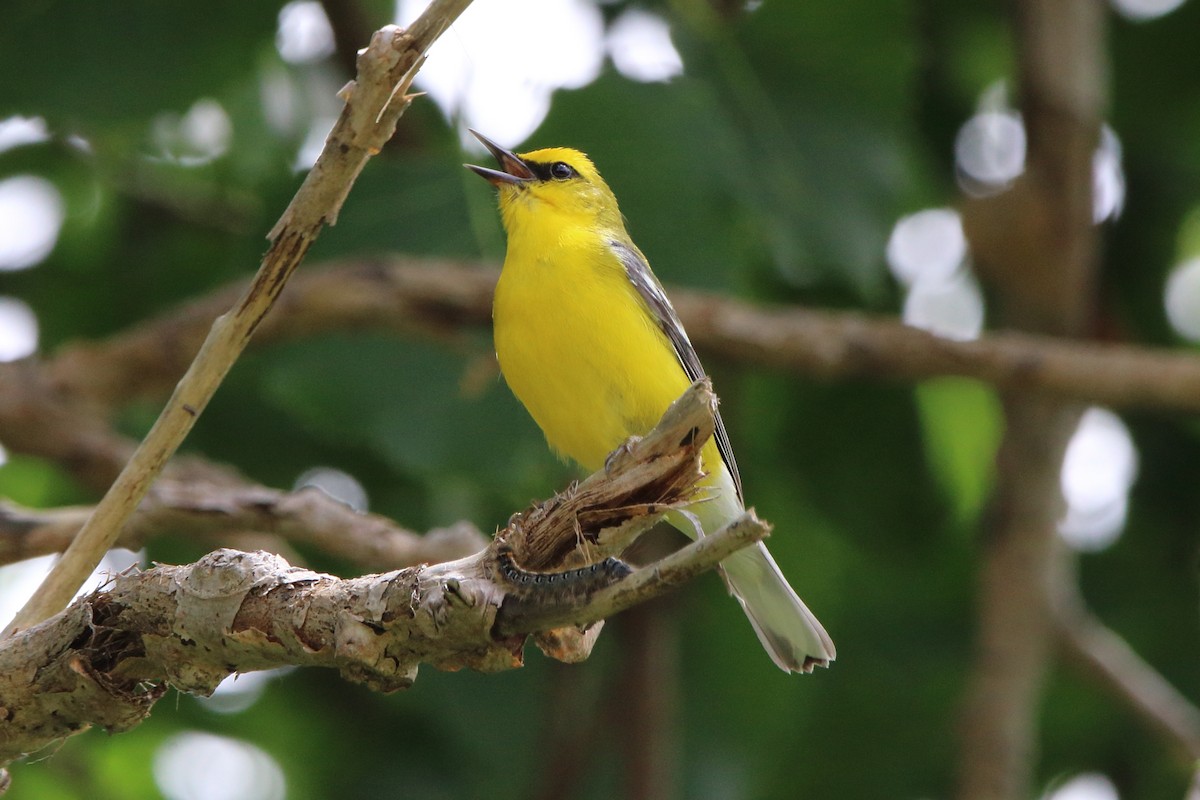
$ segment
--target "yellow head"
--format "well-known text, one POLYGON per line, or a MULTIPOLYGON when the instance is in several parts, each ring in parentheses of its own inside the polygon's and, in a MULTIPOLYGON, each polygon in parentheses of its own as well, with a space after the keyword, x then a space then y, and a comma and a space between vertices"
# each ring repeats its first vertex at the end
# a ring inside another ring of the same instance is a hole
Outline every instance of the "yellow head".
POLYGON ((465 165, 494 185, 499 190, 499 202, 503 223, 510 236, 526 226, 535 216, 543 220, 560 215, 563 223, 624 232, 624 226, 615 197, 591 161, 584 153, 568 148, 546 148, 518 155, 506 150, 477 132, 471 131, 497 158, 501 170, 471 165, 465 165))

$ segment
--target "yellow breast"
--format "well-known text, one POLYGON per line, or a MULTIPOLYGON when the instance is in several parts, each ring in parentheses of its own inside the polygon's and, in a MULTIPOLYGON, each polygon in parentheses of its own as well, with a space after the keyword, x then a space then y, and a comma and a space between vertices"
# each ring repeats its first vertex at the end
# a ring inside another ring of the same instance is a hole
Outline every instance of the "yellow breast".
POLYGON ((559 230, 554 237, 512 237, 494 301, 495 349, 506 381, 543 431, 551 447, 590 470, 599 469, 610 452, 631 435, 646 433, 690 383, 667 339, 643 305, 616 255, 609 250, 605 238, 588 231, 559 230), (538 248, 524 249, 520 240, 538 241, 538 248))

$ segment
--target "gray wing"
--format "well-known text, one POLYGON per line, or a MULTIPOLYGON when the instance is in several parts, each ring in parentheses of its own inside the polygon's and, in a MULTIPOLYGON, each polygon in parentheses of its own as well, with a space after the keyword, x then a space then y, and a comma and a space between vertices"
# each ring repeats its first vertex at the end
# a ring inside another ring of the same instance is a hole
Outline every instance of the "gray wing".
MULTIPOLYGON (((625 243, 613 240, 609 244, 624 266, 628 278, 644 301, 661 329, 671 343, 679 361, 689 379, 695 381, 707 375, 674 309, 661 285, 638 250, 625 243)), ((740 501, 744 502, 740 477, 729 439, 722 419, 718 410, 715 419, 715 439, 719 453, 732 476, 740 501)))

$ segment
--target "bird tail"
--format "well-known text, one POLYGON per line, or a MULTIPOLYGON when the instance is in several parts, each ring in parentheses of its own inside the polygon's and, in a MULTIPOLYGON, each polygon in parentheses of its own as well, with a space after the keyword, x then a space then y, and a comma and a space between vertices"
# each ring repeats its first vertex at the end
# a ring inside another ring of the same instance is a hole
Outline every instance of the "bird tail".
POLYGON ((760 543, 737 552, 720 563, 731 592, 743 608, 764 648, 778 667, 786 671, 810 673, 816 666, 825 667, 836 658, 836 648, 824 628, 787 582, 764 544, 760 543))
MULTIPOLYGON (((809 673, 817 666, 827 667, 836 657, 836 649, 825 629, 790 586, 764 544, 760 543, 741 549, 721 562, 721 569, 731 593, 740 603, 764 648, 778 667, 786 671, 809 673)), ((735 481, 723 462, 717 462, 719 466, 704 481, 713 493, 704 500, 690 506, 688 510, 705 532, 711 534, 744 512, 735 481)), ((696 527, 668 517, 669 521, 693 539, 697 534, 696 527)))

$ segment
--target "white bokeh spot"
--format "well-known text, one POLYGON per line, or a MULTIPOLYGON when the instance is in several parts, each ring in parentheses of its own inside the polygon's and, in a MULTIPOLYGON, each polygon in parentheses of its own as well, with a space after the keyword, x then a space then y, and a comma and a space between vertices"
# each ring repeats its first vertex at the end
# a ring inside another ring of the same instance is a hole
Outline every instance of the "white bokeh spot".
POLYGON ((47 124, 43 117, 33 117, 13 116, 0 121, 0 152, 26 145, 40 143, 49 140, 50 136, 47 124))
POLYGON ((1093 218, 1097 223, 1110 219, 1118 219, 1123 209, 1125 200, 1126 184, 1122 160, 1122 147, 1119 138, 1110 126, 1103 125, 1100 142, 1093 156, 1093 218))
POLYGON ((1184 0, 1111 0, 1112 6, 1121 14, 1127 18, 1136 21, 1146 21, 1156 19, 1175 10, 1183 4, 1184 0))
POLYGON ((153 759, 153 772, 157 786, 167 800, 283 800, 286 795, 285 777, 279 765, 269 754, 252 744, 227 737, 196 731, 187 731, 172 736, 160 746, 153 759))
POLYGON ((33 175, 19 175, 0 181, 0 271, 18 270, 33 266, 44 260, 52 251, 57 241, 65 216, 65 204, 59 191, 49 180, 33 175))
POLYGON ((298 64, 314 62, 330 56, 335 50, 333 31, 321 3, 314 0, 295 0, 286 4, 279 12, 276 39, 276 47, 281 57, 289 63, 298 64))
POLYGON ((366 490, 359 481, 346 472, 328 467, 316 467, 303 473, 296 480, 292 490, 297 491, 310 487, 318 489, 355 510, 361 512, 368 511, 368 496, 366 490))
MULTIPOLYGON (((0 566, 0 626, 7 624, 25 604, 45 579, 58 556, 48 555, 0 566)), ((75 598, 91 592, 115 575, 144 562, 144 553, 115 548, 107 552, 89 578, 76 593, 75 598)))
POLYGON ((625 11, 611 24, 607 36, 607 48, 614 65, 622 75, 638 82, 665 82, 683 73, 683 64, 681 56, 671 41, 669 23, 662 16, 635 7, 625 11))
POLYGON ((920 280, 946 280, 959 270, 966 256, 967 245, 959 212, 948 208, 932 208, 900 218, 895 225, 887 243, 886 256, 889 267, 898 280, 908 286, 920 280))
POLYGON ((196 697, 197 701, 207 710, 220 714, 234 714, 247 710, 261 697, 270 683, 278 677, 295 669, 292 667, 283 667, 275 669, 258 671, 247 673, 235 673, 228 676, 218 685, 210 697, 196 697))
POLYGON ((1164 303, 1168 322, 1178 335, 1192 341, 1200 341, 1200 257, 1186 261, 1175 268, 1168 278, 1164 291, 1164 303))
POLYGON ((1066 781, 1044 796, 1044 800, 1120 800, 1116 787, 1108 777, 1099 773, 1083 773, 1066 781))
POLYGON ((941 337, 956 340, 970 340, 978 337, 983 327, 985 312, 983 296, 968 262, 968 247, 959 212, 949 208, 930 208, 899 218, 890 234, 885 253, 889 269, 906 290, 901 319, 908 325, 922 329, 941 337))
POLYGON ((1128 510, 1129 493, 1138 473, 1138 454, 1128 429, 1118 416, 1107 409, 1092 407, 1085 411, 1076 430, 1068 444, 1061 471, 1061 487, 1067 510, 1059 525, 1059 532, 1074 549, 1082 551, 1097 551, 1106 548, 1115 542, 1123 530, 1128 510))
POLYGON ((39 329, 36 314, 28 304, 18 298, 0 295, 0 362, 9 362, 32 355, 37 350, 39 338, 39 329))
POLYGON ((945 279, 919 280, 909 288, 903 307, 902 316, 905 324, 925 330, 939 337, 959 341, 966 341, 978 338, 984 322, 984 305, 982 293, 976 280, 969 270, 961 269, 945 279))
POLYGON ((298 171, 304 171, 311 168, 323 151, 326 141, 338 118, 334 116, 318 116, 313 121, 297 153, 294 168, 298 171))
POLYGON ((163 113, 157 116, 152 125, 152 135, 155 143, 165 158, 184 166, 199 166, 210 162, 224 154, 232 141, 233 129, 229 115, 218 101, 210 98, 201 98, 182 116, 171 113, 163 113))
POLYGON ((955 144, 956 164, 961 174, 966 180, 961 182, 968 192, 979 194, 994 192, 1006 187, 1024 171, 1026 148, 1026 136, 1021 117, 1015 112, 1004 110, 985 110, 970 118, 959 130, 955 144))
MULTIPOLYGON (((416 87, 427 92, 449 119, 458 123, 462 140, 468 148, 482 153, 480 145, 465 131, 470 126, 507 146, 522 142, 539 126, 548 112, 552 91, 583 87, 598 77, 605 54, 604 24, 599 10, 588 0, 530 0, 521 5, 521 20, 537 20, 536 31, 514 26, 514 7, 503 3, 479 3, 469 6, 449 32, 430 48, 428 61, 416 77, 416 87), (528 36, 536 36, 537 46, 523 46, 528 36)), ((397 0, 397 24, 410 24, 427 5, 426 0, 397 0)))

